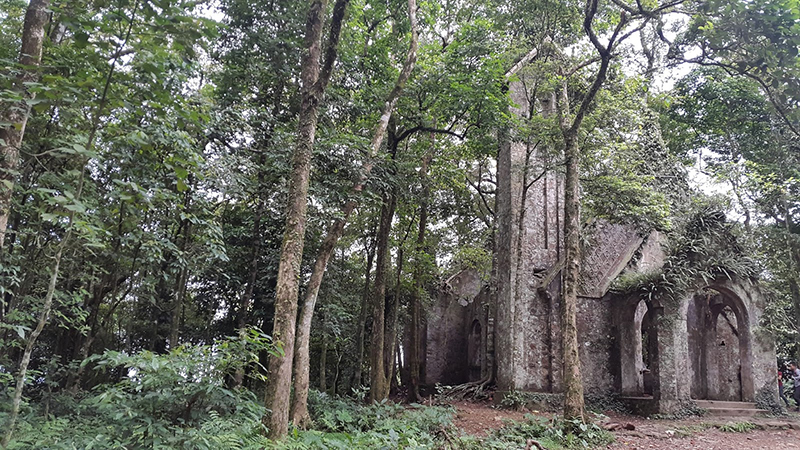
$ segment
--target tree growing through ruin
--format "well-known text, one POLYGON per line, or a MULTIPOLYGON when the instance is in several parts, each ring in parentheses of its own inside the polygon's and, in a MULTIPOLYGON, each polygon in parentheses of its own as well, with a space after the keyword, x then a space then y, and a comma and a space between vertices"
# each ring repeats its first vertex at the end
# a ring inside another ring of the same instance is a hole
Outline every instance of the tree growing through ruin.
POLYGON ((569 94, 566 82, 562 83, 557 103, 558 119, 564 142, 564 154, 566 166, 565 179, 564 231, 565 241, 565 265, 563 271, 563 283, 561 313, 563 360, 564 416, 568 419, 584 419, 585 413, 577 327, 578 288, 580 281, 580 239, 582 226, 580 216, 581 189, 580 184, 580 158, 579 135, 583 121, 607 78, 611 62, 620 46, 628 37, 644 28, 654 17, 666 10, 675 6, 681 2, 671 2, 649 10, 639 3, 633 8, 622 2, 614 2, 614 6, 601 12, 606 18, 611 15, 616 23, 605 43, 598 32, 600 0, 587 0, 584 9, 583 28, 597 54, 592 58, 600 63, 591 79, 591 83, 574 114, 570 109, 569 94))

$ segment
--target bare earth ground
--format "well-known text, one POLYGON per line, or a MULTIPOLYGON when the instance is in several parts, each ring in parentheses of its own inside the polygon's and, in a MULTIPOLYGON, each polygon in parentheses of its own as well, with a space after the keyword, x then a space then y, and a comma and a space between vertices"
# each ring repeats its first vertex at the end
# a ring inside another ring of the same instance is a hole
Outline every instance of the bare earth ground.
MULTIPOLYGON (((613 449, 693 449, 716 450, 745 449, 800 449, 800 416, 794 415, 777 418, 741 418, 701 417, 679 420, 655 420, 611 413, 609 418, 611 422, 634 425, 636 429, 615 431, 616 442, 606 448, 613 449), (713 426, 729 423, 740 423, 746 421, 757 424, 758 429, 746 432, 723 432, 713 426)), ((455 424, 468 435, 484 436, 489 432, 502 427, 504 419, 513 420, 521 420, 526 412, 494 408, 488 403, 459 402, 454 404, 457 409, 455 424)))

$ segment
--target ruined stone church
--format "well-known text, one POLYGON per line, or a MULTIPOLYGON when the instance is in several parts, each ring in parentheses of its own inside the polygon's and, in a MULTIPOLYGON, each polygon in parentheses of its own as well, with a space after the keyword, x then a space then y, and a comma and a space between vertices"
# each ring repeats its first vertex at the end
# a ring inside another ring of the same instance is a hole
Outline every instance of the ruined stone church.
MULTIPOLYGON (((587 393, 614 395, 628 402, 632 409, 646 414, 675 412, 693 400, 777 403, 775 342, 759 327, 765 300, 755 280, 724 276, 696 283, 698 287, 676 302, 615 292, 611 285, 619 276, 656 271, 665 263, 665 236, 656 231, 643 235, 631 226, 598 221, 590 226, 583 246, 577 323, 584 388, 587 393)), ((489 277, 470 268, 448 278, 432 309, 426 327, 424 377, 426 385, 453 385, 487 378, 492 369, 499 393, 514 391, 561 393, 562 354, 560 329, 561 273, 564 265, 563 218, 563 176, 552 170, 523 192, 524 174, 520 168, 531 151, 523 142, 512 142, 510 146, 511 173, 498 172, 498 185, 508 183, 512 196, 509 219, 498 222, 498 232, 511 237, 507 248, 496 249, 510 258, 510 269, 498 274, 494 305, 489 277)), ((531 108, 531 100, 523 79, 510 85, 517 114, 525 116, 531 108)))

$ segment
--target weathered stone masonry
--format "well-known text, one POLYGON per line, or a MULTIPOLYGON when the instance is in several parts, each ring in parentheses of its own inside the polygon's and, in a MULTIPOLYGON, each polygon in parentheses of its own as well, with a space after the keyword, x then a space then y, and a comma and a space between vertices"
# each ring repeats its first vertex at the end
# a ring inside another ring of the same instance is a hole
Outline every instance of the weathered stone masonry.
MULTIPOLYGON (((692 399, 710 399, 734 401, 755 401, 758 395, 776 401, 774 340, 758 327, 765 301, 755 281, 730 278, 696 282, 695 289, 676 301, 622 296, 609 291, 613 281, 622 274, 643 273, 659 269, 664 262, 664 236, 655 231, 643 237, 632 227, 597 221, 587 227, 588 245, 584 246, 579 293, 578 328, 585 389, 587 393, 620 395, 646 401, 650 412, 673 412, 692 399)), ((527 189, 523 198, 522 182, 527 165, 528 177, 537 176, 548 164, 538 149, 531 152, 531 143, 512 141, 510 180, 497 180, 511 184, 510 218, 497 233, 509 233, 508 248, 498 250, 511 256, 510 272, 497 278, 508 285, 498 291, 495 317, 490 317, 488 280, 471 270, 454 275, 446 284, 427 320, 426 332, 424 381, 431 386, 437 383, 451 385, 486 377, 489 343, 494 338, 496 380, 499 391, 518 390, 551 393, 561 392, 561 358, 559 313, 563 246, 563 180, 553 169, 527 189)), ((523 79, 510 85, 516 114, 527 118, 532 105, 523 79)), ((545 111, 552 106, 547 98, 535 100, 535 107, 545 111)))

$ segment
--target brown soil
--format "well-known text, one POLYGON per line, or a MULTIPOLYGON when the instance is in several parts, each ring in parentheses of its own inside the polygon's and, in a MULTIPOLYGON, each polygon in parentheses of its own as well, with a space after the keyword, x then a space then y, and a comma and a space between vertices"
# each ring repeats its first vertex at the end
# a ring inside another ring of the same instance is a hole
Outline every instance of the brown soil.
POLYGON ((666 450, 697 449, 711 450, 754 449, 762 450, 776 448, 800 449, 800 425, 795 418, 741 418, 704 417, 679 420, 650 420, 638 417, 620 416, 613 416, 611 420, 632 422, 637 428, 633 431, 615 431, 616 442, 607 448, 614 449, 662 449, 666 450), (745 421, 753 423, 759 428, 745 432, 728 432, 722 431, 716 427, 725 424, 737 424, 745 421))
POLYGON ((478 436, 484 436, 493 430, 500 429, 503 425, 503 420, 522 420, 525 412, 503 409, 496 409, 486 403, 474 403, 465 401, 453 403, 457 410, 457 414, 454 422, 456 426, 467 434, 478 436))
MULTIPOLYGON (((616 442, 607 448, 612 449, 659 449, 668 450, 695 449, 712 450, 751 449, 764 450, 773 448, 792 449, 800 449, 800 418, 796 415, 780 418, 694 418, 679 420, 652 420, 644 418, 610 413, 608 421, 620 424, 632 424, 636 429, 615 431, 616 442), (745 432, 725 432, 718 429, 715 425, 742 423, 747 421, 757 425, 757 429, 745 432)), ((504 420, 521 420, 525 414, 530 412, 493 408, 491 404, 483 403, 458 402, 453 405, 457 410, 455 425, 467 434, 483 437, 493 430, 501 428, 504 420)), ((540 414, 548 417, 552 415, 540 414)))

